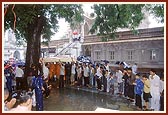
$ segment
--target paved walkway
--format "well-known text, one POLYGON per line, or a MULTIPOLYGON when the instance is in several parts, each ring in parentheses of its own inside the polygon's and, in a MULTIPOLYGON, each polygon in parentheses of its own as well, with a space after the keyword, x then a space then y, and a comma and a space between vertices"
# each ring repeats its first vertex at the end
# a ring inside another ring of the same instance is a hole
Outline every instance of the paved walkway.
MULTIPOLYGON (((135 103, 132 103, 128 100, 126 100, 128 99, 123 96, 125 95, 119 95, 118 96, 117 91, 115 91, 114 95, 111 95, 111 94, 107 92, 99 91, 95 88, 81 87, 73 86, 69 86, 71 87, 65 87, 67 88, 71 88, 72 89, 84 91, 97 94, 99 95, 111 97, 110 98, 111 101, 116 103, 116 105, 120 105, 120 107, 124 106, 122 105, 127 105, 127 107, 126 108, 120 108, 121 111, 128 111, 126 110, 133 111, 138 111, 135 106, 135 103)), ((113 106, 115 110, 116 109, 119 109, 119 106, 118 108, 113 106)), ((118 89, 114 89, 116 90, 118 89)))
POLYGON ((109 93, 96 90, 95 88, 82 87, 72 86, 68 86, 64 88, 56 88, 53 86, 51 93, 49 98, 47 99, 44 98, 44 111, 99 111, 103 110, 105 111, 109 110, 109 112, 112 111, 137 111, 134 104, 129 102, 127 99, 122 96, 117 95, 110 95, 109 93))

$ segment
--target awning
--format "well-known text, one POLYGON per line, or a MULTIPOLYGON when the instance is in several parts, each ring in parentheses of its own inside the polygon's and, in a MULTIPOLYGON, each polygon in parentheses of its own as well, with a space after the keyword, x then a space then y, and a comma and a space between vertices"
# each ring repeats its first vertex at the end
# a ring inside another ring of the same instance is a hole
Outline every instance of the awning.
POLYGON ((64 57, 58 56, 60 57, 53 57, 47 58, 43 58, 44 62, 60 62, 58 61, 65 62, 70 62, 75 61, 76 63, 76 59, 69 57, 64 57))

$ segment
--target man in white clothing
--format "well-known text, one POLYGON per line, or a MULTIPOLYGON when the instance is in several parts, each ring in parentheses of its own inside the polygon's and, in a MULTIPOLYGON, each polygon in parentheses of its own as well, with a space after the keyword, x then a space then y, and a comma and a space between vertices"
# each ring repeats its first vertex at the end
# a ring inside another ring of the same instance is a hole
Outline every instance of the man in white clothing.
POLYGON ((136 62, 132 67, 132 71, 135 76, 137 73, 137 67, 138 69, 137 64, 136 62))
POLYGON ((159 111, 160 107, 160 92, 159 88, 160 82, 160 77, 157 75, 156 74, 154 70, 152 68, 150 71, 149 81, 150 79, 150 86, 151 84, 150 88, 150 92, 152 97, 151 100, 151 110, 158 111, 159 111))
POLYGON ((118 84, 118 92, 121 96, 123 92, 123 82, 122 77, 123 79, 123 72, 122 74, 121 70, 117 69, 116 71, 116 75, 118 84))
POLYGON ((97 68, 96 74, 95 74, 97 78, 96 80, 97 82, 97 86, 98 90, 101 90, 101 79, 103 75, 102 74, 103 67, 99 67, 99 65, 96 65, 96 70, 97 68))
POLYGON ((23 88, 23 83, 24 73, 22 69, 21 70, 21 65, 17 65, 19 66, 17 67, 15 72, 17 73, 15 74, 16 80, 16 88, 17 90, 21 90, 22 86, 23 88))
POLYGON ((110 69, 108 63, 106 61, 105 65, 105 69, 109 71, 107 72, 110 72, 110 69))
POLYGON ((75 73, 76 66, 74 62, 72 62, 71 71, 71 85, 75 85, 75 75, 76 71, 75 73))
POLYGON ((84 73, 84 86, 89 86, 89 69, 87 65, 85 63, 84 65, 84 69, 83 67, 84 73))
POLYGON ((61 67, 60 70, 60 77, 59 81, 60 79, 59 84, 59 88, 63 88, 64 86, 64 78, 65 72, 65 68, 64 64, 60 62, 61 67))
POLYGON ((43 74, 44 78, 42 79, 44 79, 48 78, 49 74, 48 63, 44 64, 44 61, 43 63, 43 74))

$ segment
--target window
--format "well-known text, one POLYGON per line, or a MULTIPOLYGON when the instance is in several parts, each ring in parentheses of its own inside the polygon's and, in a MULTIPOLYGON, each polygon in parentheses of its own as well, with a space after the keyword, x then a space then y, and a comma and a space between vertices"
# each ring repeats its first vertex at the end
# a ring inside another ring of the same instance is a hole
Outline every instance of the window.
POLYGON ((150 53, 150 60, 155 60, 156 58, 156 50, 151 50, 150 53))
POLYGON ((85 53, 86 56, 90 56, 91 58, 91 52, 90 48, 86 48, 85 53))
POLYGON ((98 61, 100 58, 100 51, 95 51, 95 57, 98 61))
POLYGON ((128 51, 128 60, 132 60, 133 58, 133 51, 128 51))
POLYGON ((110 60, 114 60, 115 58, 115 52, 113 51, 109 51, 109 58, 110 60))

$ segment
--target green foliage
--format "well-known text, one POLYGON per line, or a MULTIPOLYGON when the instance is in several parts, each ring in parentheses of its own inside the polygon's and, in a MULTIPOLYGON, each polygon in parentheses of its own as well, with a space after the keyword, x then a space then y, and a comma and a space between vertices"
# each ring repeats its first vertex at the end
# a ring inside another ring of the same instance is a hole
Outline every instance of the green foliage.
POLYGON ((159 22, 164 23, 164 4, 154 4, 150 5, 146 5, 146 9, 148 10, 150 14, 153 14, 158 21, 159 22))
POLYGON ((143 9, 146 7, 149 11, 150 9, 150 13, 153 13, 155 16, 160 18, 162 23, 163 21, 164 23, 164 5, 155 5, 137 4, 95 4, 93 7, 95 15, 96 13, 96 18, 95 22, 90 30, 91 35, 92 34, 97 32, 98 30, 98 35, 109 35, 108 39, 115 39, 116 37, 115 32, 120 28, 128 28, 132 30, 134 34, 138 34, 138 33, 135 29, 137 28, 144 17, 143 9))
POLYGON ((83 9, 79 9, 77 13, 76 12, 76 16, 75 14, 71 19, 70 26, 72 30, 74 30, 80 27, 81 21, 82 23, 84 19, 83 14, 84 13, 83 9))
MULTIPOLYGON (((21 38, 19 37, 24 37, 25 39, 26 35, 26 29, 28 25, 28 24, 33 22, 33 20, 37 14, 37 13, 34 8, 34 5, 15 5, 14 10, 14 11, 16 15, 16 23, 15 34, 17 39, 21 38)), ((4 18, 5 29, 14 28, 14 15, 12 11, 12 9, 13 5, 11 3, 8 8, 7 12, 4 18)))
MULTIPOLYGON (((43 39, 48 39, 46 40, 50 41, 50 37, 56 32, 58 31, 58 19, 61 18, 65 18, 66 21, 70 22, 72 21, 72 17, 75 16, 76 18, 76 19, 80 20, 82 9, 81 10, 81 5, 77 4, 15 4, 14 11, 16 14, 16 24, 15 33, 17 40, 19 40, 23 38, 27 41, 28 37, 30 33, 28 33, 28 28, 32 28, 32 31, 34 27, 29 27, 31 26, 36 23, 36 22, 39 17, 43 17, 43 29, 41 35, 43 35, 43 39)), ((5 30, 11 28, 13 29, 14 25, 14 15, 12 11, 13 4, 9 4, 7 10, 7 12, 4 18, 5 30)))
POLYGON ((118 28, 129 28, 133 29, 137 27, 143 18, 143 13, 141 11, 144 5, 143 4, 139 5, 129 4, 97 4, 99 5, 94 5, 95 14, 97 15, 96 20, 93 26, 90 31, 91 33, 95 33, 98 28, 99 30, 99 34, 101 35, 112 34, 111 37, 115 37, 114 34, 118 28))

